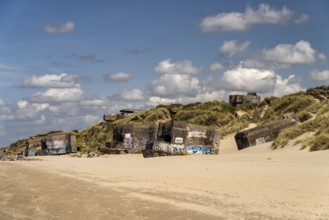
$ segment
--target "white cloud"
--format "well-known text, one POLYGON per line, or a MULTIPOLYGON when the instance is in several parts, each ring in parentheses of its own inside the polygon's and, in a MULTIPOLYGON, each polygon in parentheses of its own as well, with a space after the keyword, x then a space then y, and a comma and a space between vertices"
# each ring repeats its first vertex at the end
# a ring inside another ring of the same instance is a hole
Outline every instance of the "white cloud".
POLYGON ((162 104, 166 104, 164 105, 169 104, 176 103, 177 101, 177 99, 173 99, 160 97, 156 96, 153 96, 149 97, 149 101, 148 99, 147 105, 154 106, 160 105, 162 104))
POLYGON ((223 65, 219 63, 214 63, 210 65, 209 70, 212 72, 216 72, 222 70, 226 69, 225 68, 224 65, 223 65))
POLYGON ((131 90, 124 90, 119 93, 112 96, 113 99, 120 101, 142 101, 144 99, 143 92, 141 90, 137 89, 133 89, 131 90))
POLYGON ((71 32, 75 30, 75 23, 71 21, 69 21, 64 24, 48 24, 42 28, 44 32, 53 33, 67 33, 71 32))
POLYGON ((48 74, 41 76, 36 76, 34 75, 29 78, 25 79, 19 86, 19 87, 26 88, 41 88, 45 87, 52 88, 67 88, 76 87, 78 86, 77 82, 81 81, 81 77, 80 77, 76 75, 69 75, 65 73, 60 73, 62 74, 48 74))
POLYGON ((178 97, 182 95, 187 96, 195 96, 200 88, 198 79, 190 76, 189 75, 169 74, 164 74, 158 79, 152 82, 150 87, 152 94, 152 96, 167 97, 167 98, 172 97, 178 97))
POLYGON ((311 77, 313 80, 325 83, 328 83, 329 81, 329 70, 326 70, 320 71, 315 70, 311 72, 311 77))
POLYGON ((250 43, 249 41, 248 41, 241 43, 237 42, 239 41, 233 40, 227 40, 229 41, 224 41, 222 45, 219 49, 220 54, 227 55, 231 57, 236 54, 242 53, 243 52, 249 47, 250 43))
POLYGON ((280 44, 275 47, 276 48, 268 49, 263 49, 262 54, 264 59, 268 61, 272 61, 281 63, 286 64, 312 64, 318 62, 327 60, 325 55, 321 53, 317 53, 315 49, 312 48, 309 42, 301 40, 294 45, 290 44, 280 44))
POLYGON ((260 4, 257 10, 255 10, 251 7, 247 7, 243 13, 237 12, 224 13, 220 13, 214 16, 207 16, 202 20, 200 25, 203 32, 228 31, 245 31, 249 29, 252 25, 259 24, 283 24, 290 20, 294 12, 284 7, 280 10, 275 9, 266 4, 260 4))
POLYGON ((226 89, 230 91, 249 92, 256 92, 265 95, 272 95, 281 96, 285 94, 297 92, 304 89, 302 88, 294 75, 289 76, 287 79, 281 79, 283 78, 272 70, 257 69, 240 67, 233 69, 225 72, 219 80, 218 87, 226 89))
POLYGON ((31 102, 41 103, 48 102, 69 102, 76 101, 80 100, 83 94, 83 91, 78 87, 76 88, 51 88, 49 89, 45 92, 40 92, 33 94, 30 98, 31 102))
POLYGON ((226 71, 220 79, 220 86, 228 90, 235 91, 244 91, 253 92, 251 91, 260 92, 264 92, 271 88, 273 88, 275 83, 275 75, 274 71, 266 70, 262 70, 256 69, 239 67, 234 69, 226 71))
POLYGON ((212 91, 200 90, 194 95, 196 96, 184 96, 182 95, 175 98, 166 98, 157 96, 153 96, 149 97, 149 99, 146 105, 155 106, 163 104, 169 104, 178 103, 185 104, 199 102, 204 102, 216 100, 223 100, 225 96, 225 92, 224 90, 216 91, 212 91))
POLYGON ((295 76, 293 75, 290 76, 286 79, 282 79, 282 77, 278 75, 276 77, 276 81, 274 90, 273 92, 271 91, 264 95, 268 96, 272 95, 280 97, 281 96, 288 94, 294 93, 305 90, 306 89, 302 88, 300 84, 295 82, 295 76))
POLYGON ((36 103, 32 103, 26 100, 19 100, 16 104, 16 106, 12 106, 10 114, 7 114, 6 120, 13 121, 18 121, 22 120, 27 121, 34 121, 40 119, 42 112, 49 106, 34 104, 36 103))
POLYGON ((195 74, 202 73, 202 69, 198 67, 193 66, 193 65, 192 61, 188 60, 186 60, 179 62, 175 63, 171 63, 171 59, 167 59, 162 61, 154 68, 155 72, 162 74, 183 74, 190 75, 195 74))
POLYGON ((248 68, 265 69, 269 69, 273 70, 280 69, 289 68, 290 66, 289 64, 273 62, 263 61, 265 60, 259 60, 247 59, 242 61, 241 61, 239 65, 241 65, 241 67, 248 68))
POLYGON ((19 109, 23 109, 27 107, 29 103, 27 102, 29 101, 23 100, 19 100, 17 103, 17 105, 19 109))
POLYGON ((298 18, 295 20, 295 23, 298 24, 302 24, 306 23, 309 19, 309 15, 304 13, 305 14, 303 14, 298 18))
POLYGON ((119 72, 117 73, 111 74, 107 74, 103 75, 103 78, 104 82, 109 83, 122 82, 126 82, 133 78, 135 75, 134 73, 124 72, 119 72))
POLYGON ((88 99, 80 101, 80 105, 85 106, 95 106, 99 107, 101 106, 105 106, 109 104, 109 101, 106 99, 94 98, 96 99, 88 99))
POLYGON ((5 106, 5 102, 0 98, 0 107, 3 106, 5 106))

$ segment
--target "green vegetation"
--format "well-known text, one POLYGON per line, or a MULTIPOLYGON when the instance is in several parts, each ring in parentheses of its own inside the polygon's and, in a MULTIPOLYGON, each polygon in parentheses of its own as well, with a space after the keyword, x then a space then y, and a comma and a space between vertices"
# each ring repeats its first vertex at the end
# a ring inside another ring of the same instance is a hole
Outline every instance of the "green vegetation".
POLYGON ((328 100, 329 96, 329 86, 320 86, 318 87, 312 88, 307 90, 306 93, 310 95, 319 100, 328 100))
POLYGON ((299 93, 287 95, 280 98, 270 100, 269 104, 268 105, 268 109, 265 114, 263 119, 265 123, 266 122, 267 122, 280 119, 284 114, 288 113, 293 112, 298 115, 302 115, 301 113, 302 111, 310 113, 316 113, 316 110, 320 108, 321 104, 312 96, 304 94, 303 92, 299 92, 299 93))
POLYGON ((142 113, 137 114, 131 118, 131 121, 140 122, 155 122, 165 120, 170 120, 171 118, 171 116, 169 110, 163 107, 159 107, 142 113))
POLYGON ((77 137, 77 143, 79 147, 81 152, 94 152, 98 151, 98 148, 104 146, 106 142, 110 142, 112 141, 113 133, 113 124, 108 122, 103 122, 88 128, 80 132, 77 137))
POLYGON ((307 120, 293 127, 282 130, 276 140, 273 143, 272 147, 274 148, 282 147, 286 146, 289 141, 298 137, 305 133, 311 132, 315 132, 314 136, 306 138, 303 142, 304 149, 306 144, 310 146, 310 150, 321 149, 327 149, 325 144, 323 144, 323 140, 325 140, 325 138, 329 133, 329 116, 327 113, 323 114, 322 109, 325 108, 329 108, 327 103, 323 108, 321 108, 317 114, 314 119, 307 120))

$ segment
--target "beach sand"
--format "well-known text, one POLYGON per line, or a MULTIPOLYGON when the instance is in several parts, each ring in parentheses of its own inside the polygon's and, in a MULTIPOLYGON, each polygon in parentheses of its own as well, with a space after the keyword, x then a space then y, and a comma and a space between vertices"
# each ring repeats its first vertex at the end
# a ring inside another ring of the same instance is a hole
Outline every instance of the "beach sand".
POLYGON ((26 161, 0 162, 0 219, 160 219, 329 219, 329 151, 309 152, 305 150, 299 150, 299 146, 290 146, 282 149, 274 150, 270 149, 271 142, 238 151, 232 135, 222 141, 219 155, 204 155, 161 157, 144 159, 141 155, 108 155, 92 158, 73 158, 67 155, 38 157, 42 161, 26 161))

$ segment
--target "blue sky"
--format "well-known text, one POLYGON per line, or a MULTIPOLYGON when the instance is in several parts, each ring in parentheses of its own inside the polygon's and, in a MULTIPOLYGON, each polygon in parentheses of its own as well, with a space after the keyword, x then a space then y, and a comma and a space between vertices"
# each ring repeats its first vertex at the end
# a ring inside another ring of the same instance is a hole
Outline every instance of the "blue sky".
POLYGON ((241 1, 192 0, 168 1, 146 0, 88 1, 0 0, 0 146, 6 146, 18 139, 54 130, 83 129, 102 120, 102 115, 106 113, 115 113, 124 108, 149 108, 158 104, 183 103, 212 101, 217 99, 227 101, 229 94, 257 91, 262 97, 271 95, 280 96, 320 85, 329 85, 329 48, 328 1, 241 1))

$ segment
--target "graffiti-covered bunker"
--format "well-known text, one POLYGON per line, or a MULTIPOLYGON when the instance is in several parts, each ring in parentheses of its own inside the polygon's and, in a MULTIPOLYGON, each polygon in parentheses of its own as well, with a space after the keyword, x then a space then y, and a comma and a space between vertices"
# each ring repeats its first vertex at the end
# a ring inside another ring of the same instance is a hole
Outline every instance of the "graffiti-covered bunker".
POLYGON ((218 149, 220 142, 220 135, 218 131, 214 128, 210 127, 191 124, 181 121, 172 121, 164 123, 159 123, 156 135, 156 140, 147 145, 146 149, 142 151, 144 157, 162 156, 171 155, 200 154, 218 154, 218 149))
POLYGON ((156 123, 134 123, 115 126, 113 132, 113 142, 106 142, 106 149, 102 149, 102 153, 138 153, 142 151, 144 157, 171 155, 196 154, 211 154, 218 153, 218 149, 220 141, 220 136, 218 131, 214 128, 190 124, 185 122, 177 121, 169 121, 169 122, 154 124, 156 123))
POLYGON ((68 133, 60 131, 56 132, 51 132, 33 137, 29 138, 26 148, 26 156, 45 155, 57 155, 77 152, 77 146, 76 135, 73 133, 68 133))
POLYGON ((113 142, 107 142, 106 145, 107 149, 102 149, 103 153, 137 153, 144 149, 147 144, 154 141, 157 128, 157 124, 147 123, 131 123, 129 124, 119 125, 113 128, 113 142))
POLYGON ((235 140, 238 148, 240 150, 248 147, 253 146, 267 142, 272 141, 276 138, 281 130, 285 128, 290 127, 296 124, 297 120, 293 118, 287 118, 283 119, 267 123, 263 125, 257 127, 242 131, 238 132, 235 136, 235 140))

